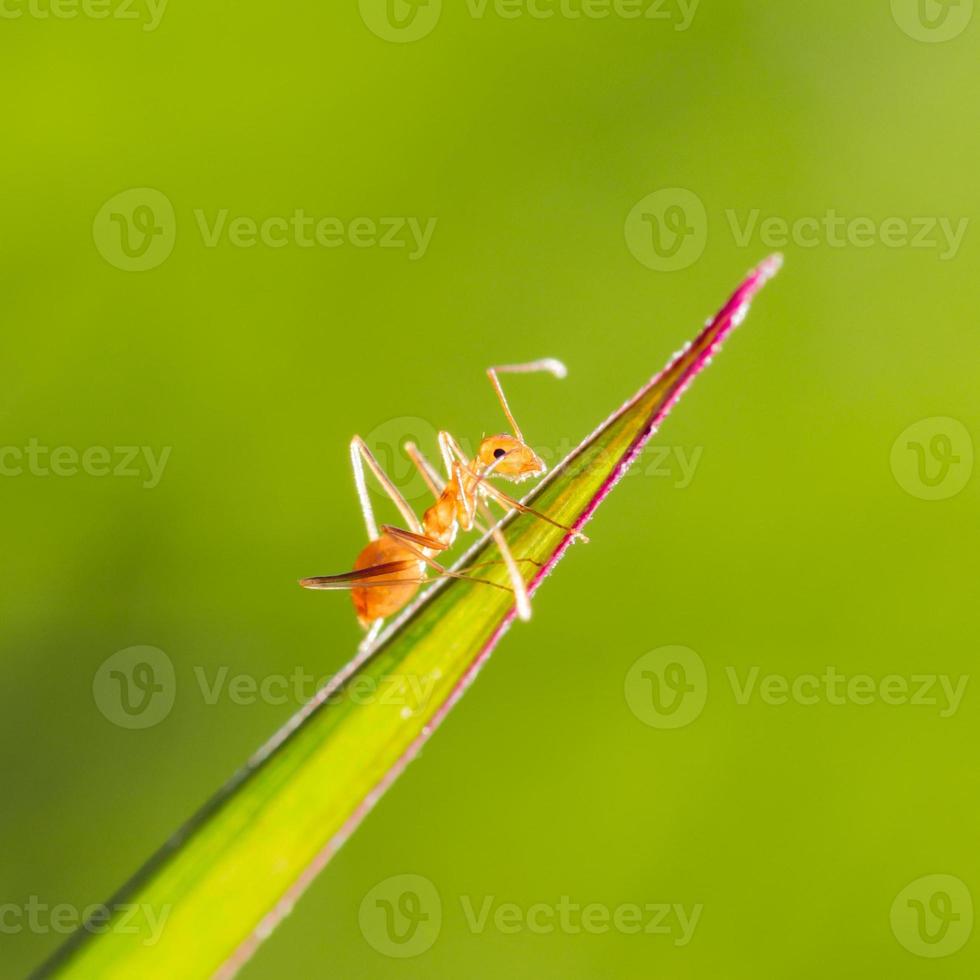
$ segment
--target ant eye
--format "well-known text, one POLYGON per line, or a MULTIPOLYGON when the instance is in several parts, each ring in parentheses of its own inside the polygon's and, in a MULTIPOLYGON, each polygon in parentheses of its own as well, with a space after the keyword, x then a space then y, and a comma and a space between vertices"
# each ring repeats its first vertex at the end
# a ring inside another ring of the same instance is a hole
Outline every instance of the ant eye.
POLYGON ((494 451, 494 459, 500 459, 506 455, 506 450, 499 448, 494 451))

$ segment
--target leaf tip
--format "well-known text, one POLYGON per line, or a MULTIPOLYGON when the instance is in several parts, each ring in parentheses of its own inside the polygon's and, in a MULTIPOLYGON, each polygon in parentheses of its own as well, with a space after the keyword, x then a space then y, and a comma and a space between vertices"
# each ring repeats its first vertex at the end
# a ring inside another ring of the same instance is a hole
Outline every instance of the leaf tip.
POLYGON ((757 278, 760 286, 763 285, 775 276, 781 269, 784 263, 784 255, 780 251, 772 254, 761 263, 760 263, 755 272, 757 278))

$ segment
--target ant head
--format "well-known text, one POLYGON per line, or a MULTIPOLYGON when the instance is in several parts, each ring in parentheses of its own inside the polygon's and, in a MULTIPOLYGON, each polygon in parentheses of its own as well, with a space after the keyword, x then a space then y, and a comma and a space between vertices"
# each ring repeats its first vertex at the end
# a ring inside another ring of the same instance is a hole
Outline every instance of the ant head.
POLYGON ((509 480, 516 482, 542 474, 546 471, 546 464, 522 441, 510 435, 495 435, 483 439, 478 450, 478 460, 482 467, 493 467, 490 475, 503 477, 509 480))

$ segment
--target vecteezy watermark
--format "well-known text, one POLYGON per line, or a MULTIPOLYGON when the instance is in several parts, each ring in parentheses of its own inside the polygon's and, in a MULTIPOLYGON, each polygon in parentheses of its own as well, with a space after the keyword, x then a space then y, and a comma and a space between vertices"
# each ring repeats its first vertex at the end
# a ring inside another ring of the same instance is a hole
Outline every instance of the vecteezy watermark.
POLYGON ((153 32, 159 27, 167 7, 169 0, 0 0, 0 19, 19 20, 26 18, 32 20, 70 20, 74 19, 132 21, 140 23, 144 32, 153 32))
MULTIPOLYGON (((425 257, 439 219, 404 216, 355 217, 347 220, 334 216, 314 216, 297 207, 287 214, 258 217, 233 212, 228 208, 207 209, 194 208, 194 228, 203 247, 214 250, 222 245, 240 249, 266 248, 276 250, 288 247, 331 250, 339 248, 402 250, 412 263, 425 257)), ((177 219, 173 203, 160 191, 146 187, 130 189, 115 195, 101 207, 93 222, 93 238, 98 251, 112 266, 126 271, 147 271, 161 266, 173 252, 177 237, 177 219)))
POLYGON ((678 32, 686 31, 692 24, 701 0, 466 0, 467 11, 473 19, 482 20, 490 15, 503 20, 531 19, 536 20, 605 20, 610 19, 659 21, 668 23, 678 32))
POLYGON ((219 209, 209 216, 203 209, 195 209, 194 214, 203 245, 211 249, 225 242, 235 248, 252 248, 257 246, 278 249, 291 245, 304 249, 315 248, 333 249, 348 245, 356 248, 407 249, 407 257, 411 262, 423 258, 428 250, 438 219, 409 217, 356 217, 348 221, 335 217, 312 217, 300 207, 287 216, 274 216, 258 219, 245 215, 231 217, 229 209, 219 209))
MULTIPOLYGON (((818 672, 806 672, 790 675, 763 671, 759 665, 744 667, 729 665, 723 669, 727 685, 711 685, 730 693, 736 706, 759 704, 771 707, 825 705, 834 707, 883 705, 897 707, 925 708, 936 711, 940 718, 947 719, 956 714, 962 704, 970 676, 931 673, 889 674, 878 678, 868 674, 849 674, 830 664, 818 672)), ((688 647, 670 646, 656 649, 638 658, 628 670, 625 680, 625 700, 635 716, 647 726, 663 729, 683 728, 696 720, 704 710, 709 688, 709 676, 704 660, 688 647)))
POLYGON ((914 423, 904 430, 894 442, 890 456, 891 470, 899 486, 911 495, 922 500, 933 501, 949 499, 960 493, 966 486, 972 476, 974 461, 974 447, 970 433, 960 421, 947 417, 930 417, 914 423))
MULTIPOLYGON (((272 674, 260 677, 245 673, 232 674, 227 665, 209 670, 196 665, 194 673, 198 689, 205 704, 214 705, 224 700, 236 705, 245 706, 261 703, 277 706, 291 703, 301 706, 311 700, 330 680, 330 675, 318 677, 298 665, 290 674, 272 674)), ((439 677, 433 674, 387 674, 379 677, 357 676, 324 698, 324 703, 335 704, 343 702, 361 706, 376 704, 385 707, 399 707, 406 716, 424 710, 429 704, 439 677)))
POLYGON ((442 9, 442 0, 359 0, 359 8, 363 22, 374 34, 384 40, 399 43, 408 43, 422 39, 434 30, 440 18, 442 9))
POLYGON ((701 199, 690 190, 675 187, 658 190, 648 195, 635 204, 626 217, 624 230, 627 247, 639 263, 654 271, 676 271, 693 265, 703 254, 708 239, 708 221, 706 209, 701 199))
MULTIPOLYGON (((633 21, 643 20, 669 23, 675 31, 682 32, 690 28, 701 0, 465 0, 465 13, 474 20, 482 21, 490 17, 504 21, 529 20, 606 20, 611 18, 633 21)), ((384 40, 399 43, 407 43, 419 40, 430 34, 439 22, 442 10, 442 0, 359 0, 360 12, 365 25, 375 34, 384 40)))
POLYGON ((848 217, 831 208, 822 214, 789 219, 774 215, 764 216, 758 208, 740 213, 732 208, 724 212, 735 244, 741 248, 750 247, 756 239, 764 248, 781 249, 793 245, 808 249, 822 247, 867 249, 878 245, 892 249, 918 249, 935 250, 940 261, 951 261, 958 254, 971 220, 967 216, 956 219, 932 216, 913 217, 891 216, 879 221, 868 217, 848 217))
POLYGON ((158 451, 151 447, 123 446, 112 447, 94 446, 80 450, 67 446, 47 447, 32 437, 24 447, 0 446, 0 478, 10 478, 22 476, 68 478, 82 474, 99 478, 112 477, 142 480, 141 486, 146 489, 155 489, 161 481, 173 447, 164 447, 158 451))
POLYGON ((103 662, 93 678, 93 697, 98 708, 110 722, 126 729, 147 729, 160 723, 169 715, 173 707, 176 694, 176 676, 172 661, 162 650, 149 646, 134 646, 117 652, 103 662))
POLYGON ((704 662, 699 655, 689 648, 681 646, 666 646, 646 653, 631 665, 625 680, 625 695, 627 703, 638 719, 651 727, 663 729, 675 729, 685 727, 697 719, 704 709, 708 691, 708 677, 704 662))
MULTIPOLYGON (((446 479, 443 462, 435 454, 438 443, 438 430, 430 421, 414 416, 392 418, 374 427, 365 437, 365 442, 388 477, 407 502, 416 505, 431 501, 433 496, 430 480, 439 487, 446 479), (429 480, 406 449, 408 445, 414 446, 417 452, 427 454, 429 480)), ((691 485, 703 459, 704 446, 658 445, 645 446, 642 457, 626 473, 627 478, 644 477, 668 481, 674 489, 683 490, 691 485)), ((532 448, 550 470, 568 456, 579 442, 562 436, 554 445, 532 444, 532 448)), ((469 459, 473 458, 477 449, 476 442, 464 436, 459 439, 460 447, 469 459)), ((387 493, 374 481, 369 480, 370 491, 380 501, 388 501, 387 493)))
POLYGON ((961 35, 972 20, 975 0, 891 0, 891 9, 894 20, 903 31, 914 40, 929 43, 937 43, 951 40, 961 35))
MULTIPOLYGON (((539 936, 561 933, 568 936, 614 933, 666 937, 677 947, 687 946, 691 942, 705 907, 700 903, 626 902, 614 905, 596 902, 581 903, 564 894, 556 901, 544 901, 527 904, 502 901, 495 895, 464 895, 458 896, 465 929, 476 936, 492 931, 505 935, 529 934, 539 936)), ((360 905, 358 918, 362 934, 369 945, 385 956, 403 958, 418 956, 430 949, 438 939, 444 919, 443 903, 439 891, 431 880, 416 874, 400 874, 378 883, 365 896, 360 905)))
POLYGON ((924 674, 890 674, 879 678, 866 674, 848 675, 829 665, 819 673, 806 673, 790 676, 777 673, 763 674, 759 665, 740 670, 733 666, 727 666, 725 672, 737 705, 747 705, 755 702, 777 707, 790 704, 809 706, 821 704, 833 706, 866 706, 874 704, 937 708, 939 718, 950 718, 959 710, 968 685, 970 675, 924 674))
POLYGON ((972 895, 966 884, 958 878, 948 874, 935 874, 922 877, 910 883, 896 897, 890 910, 890 920, 893 933, 900 944, 911 953, 924 958, 937 958, 950 956, 962 949, 971 936, 974 920, 972 895))
POLYGON ((161 265, 172 253, 176 239, 176 219, 173 205, 163 193, 152 188, 142 187, 122 191, 105 202, 93 220, 93 240, 100 254, 112 265, 125 271, 147 271, 161 265))
POLYGON ((8 903, 0 904, 0 934, 13 935, 22 933, 43 934, 71 934, 79 928, 94 934, 112 933, 142 937, 140 941, 143 946, 154 946, 159 940, 172 910, 171 904, 156 907, 149 904, 115 903, 110 905, 94 904, 83 908, 66 903, 51 905, 40 900, 39 896, 30 896, 24 904, 8 903))
MULTIPOLYGON (((426 674, 393 674, 355 676, 329 693, 321 694, 333 675, 314 675, 299 665, 288 673, 274 673, 258 676, 244 672, 233 673, 229 666, 207 667, 198 665, 193 668, 194 683, 183 688, 209 707, 223 702, 241 707, 262 704, 274 706, 292 704, 299 708, 319 695, 328 704, 348 703, 358 706, 375 705, 396 710, 405 718, 425 711, 431 704, 441 675, 437 670, 426 674)), ((167 718, 175 703, 178 687, 176 671, 172 660, 159 648, 147 646, 135 646, 114 653, 100 665, 93 679, 93 695, 97 707, 110 722, 126 729, 144 729, 156 726, 167 718)))
POLYGON ((385 879, 373 887, 364 897, 360 905, 358 919, 361 932, 366 941, 378 952, 393 958, 408 958, 418 956, 430 949, 438 938, 442 925, 442 904, 439 892, 430 880, 419 875, 403 874, 385 879))
POLYGON ((649 445, 643 449, 644 462, 628 470, 626 476, 640 475, 650 478, 659 478, 670 479, 674 489, 683 490, 690 486, 695 476, 703 456, 704 446, 687 447, 679 446, 649 445))
POLYGON ((556 902, 539 902, 528 905, 499 901, 494 895, 486 895, 477 900, 470 896, 459 896, 466 924, 473 934, 482 934, 491 928, 502 934, 512 935, 524 932, 536 935, 559 933, 570 935, 588 934, 599 935, 615 932, 628 935, 665 936, 671 939, 674 946, 683 947, 690 943, 699 922, 704 906, 700 902, 689 907, 680 903, 622 903, 614 906, 596 902, 584 904, 572 901, 570 896, 563 896, 556 902))
MULTIPOLYGON (((915 216, 891 216, 878 220, 863 216, 846 216, 831 208, 819 214, 788 217, 763 213, 760 208, 743 210, 729 209, 724 211, 724 226, 736 247, 777 250, 795 246, 802 248, 861 249, 874 248, 929 250, 934 251, 940 261, 952 261, 959 253, 970 224, 969 217, 915 216)), ((661 272, 676 271, 690 267, 702 257, 709 238, 708 212, 701 198, 690 189, 676 187, 659 190, 645 196, 632 207, 625 219, 624 232, 627 247, 636 260, 649 269, 661 272)))
MULTIPOLYGON (((682 490, 690 486, 698 470, 704 454, 704 446, 690 446, 654 444, 644 447, 642 455, 625 473, 624 479, 648 478, 669 481, 673 489, 682 490)), ((532 447, 551 470, 572 453, 578 444, 564 437, 555 447, 545 446, 534 443, 532 447)), ((599 453, 593 459, 592 466, 607 466, 613 462, 607 454, 599 453)))

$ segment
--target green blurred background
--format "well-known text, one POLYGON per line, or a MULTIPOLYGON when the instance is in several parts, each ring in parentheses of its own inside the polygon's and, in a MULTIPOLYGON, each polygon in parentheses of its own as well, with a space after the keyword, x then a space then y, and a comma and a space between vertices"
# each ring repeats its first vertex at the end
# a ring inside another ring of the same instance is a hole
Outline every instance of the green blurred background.
MULTIPOLYGON (((302 593, 297 577, 346 569, 365 540, 346 455, 355 431, 384 451, 400 434, 446 426, 471 440, 503 426, 483 370, 488 364, 552 355, 568 362, 569 379, 516 378, 508 390, 529 440, 555 452, 581 438, 688 338, 773 243, 771 233, 737 234, 749 217, 869 219, 873 232, 836 246, 824 230, 785 245, 787 267, 655 440, 656 447, 596 516, 588 548, 576 548, 538 596, 533 623, 513 629, 465 701, 242 974, 263 977, 975 977, 980 957, 959 892, 950 932, 927 959, 904 948, 889 912, 903 888, 926 875, 954 875, 980 901, 976 822, 978 479, 969 479, 980 416, 976 391, 980 246, 973 226, 956 248, 912 219, 957 223, 978 213, 980 16, 928 1, 923 22, 914 3, 702 1, 690 17, 672 0, 640 17, 517 16, 458 4, 394 10, 420 38, 386 32, 381 4, 171 2, 161 14, 136 3, 141 20, 41 17, 9 0, 0 23, 3 152, 0 156, 0 447, 171 447, 162 478, 32 474, 7 452, 2 498, 0 905, 85 906, 106 898, 296 708, 294 703, 207 703, 198 676, 329 675, 351 656, 359 635, 346 596, 302 593), (207 247, 197 219, 225 210, 233 217, 437 218, 424 255, 379 245, 207 247), (462 905, 494 903, 704 906, 692 937, 471 929, 462 905), (798 678, 830 667, 845 675, 969 678, 956 711, 940 704, 738 702, 729 672, 798 678), (409 960, 385 956, 358 927, 360 901, 379 882, 399 873, 424 876, 442 896, 441 932, 431 949, 409 960), (138 644, 160 648, 175 666, 176 700, 158 725, 133 731, 113 723, 93 697, 93 679, 108 656, 138 644), (630 710, 623 690, 636 659, 667 644, 689 647, 706 665, 704 710, 681 728, 661 729, 630 710), (174 222, 156 210, 152 249, 177 236, 166 260, 135 273, 96 216, 120 192, 149 186, 173 203, 174 222), (663 261, 623 228, 635 204, 661 188, 684 188, 703 204, 706 222, 688 211, 693 253, 663 261), (924 483, 911 442, 927 453, 924 483)), ((0 936, 0 976, 21 976, 61 942, 53 928, 26 928, 15 911, 0 936)))

